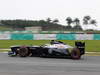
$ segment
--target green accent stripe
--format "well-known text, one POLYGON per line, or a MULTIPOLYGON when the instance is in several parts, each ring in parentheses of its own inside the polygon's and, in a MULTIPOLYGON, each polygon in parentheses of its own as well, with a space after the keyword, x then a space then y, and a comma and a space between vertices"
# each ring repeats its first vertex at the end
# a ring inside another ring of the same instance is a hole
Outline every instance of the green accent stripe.
POLYGON ((100 34, 94 34, 94 35, 93 39, 96 40, 100 40, 100 34))
POLYGON ((56 36, 57 40, 75 40, 75 34, 57 34, 56 36))
POLYGON ((33 40, 34 39, 33 34, 18 34, 16 33, 11 35, 11 40, 33 40))

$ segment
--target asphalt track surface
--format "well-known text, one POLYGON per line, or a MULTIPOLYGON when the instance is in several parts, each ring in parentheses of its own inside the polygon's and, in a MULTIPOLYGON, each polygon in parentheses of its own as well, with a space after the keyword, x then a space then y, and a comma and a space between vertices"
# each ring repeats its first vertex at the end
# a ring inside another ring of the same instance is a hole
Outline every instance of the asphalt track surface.
POLYGON ((9 56, 5 53, 0 53, 0 75, 100 75, 100 56, 83 56, 82 59, 78 60, 67 59, 55 58, 47 58, 31 57, 22 58, 18 57, 7 57, 9 56))

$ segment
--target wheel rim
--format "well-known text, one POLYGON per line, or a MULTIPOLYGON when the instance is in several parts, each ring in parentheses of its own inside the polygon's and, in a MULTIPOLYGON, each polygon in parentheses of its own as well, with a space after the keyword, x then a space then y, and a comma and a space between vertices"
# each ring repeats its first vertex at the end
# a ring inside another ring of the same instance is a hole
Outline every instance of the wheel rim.
POLYGON ((76 48, 72 50, 71 55, 72 59, 80 59, 80 53, 79 49, 76 48))
POLYGON ((27 47, 23 46, 21 48, 20 46, 19 52, 19 56, 24 57, 26 57, 28 55, 28 51, 27 47))

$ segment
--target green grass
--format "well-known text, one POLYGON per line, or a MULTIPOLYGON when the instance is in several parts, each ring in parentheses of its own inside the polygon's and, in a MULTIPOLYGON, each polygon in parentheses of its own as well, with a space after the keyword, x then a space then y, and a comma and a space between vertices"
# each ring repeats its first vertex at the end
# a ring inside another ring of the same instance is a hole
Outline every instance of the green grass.
MULTIPOLYGON (((50 40, 0 40, 0 48, 10 48, 10 46, 15 45, 42 45, 50 42, 50 40)), ((86 44, 86 51, 91 52, 91 51, 94 52, 100 52, 100 40, 84 40, 84 41, 86 44)), ((60 40, 64 42, 65 42, 65 43, 70 45, 73 46, 74 46, 74 44, 75 40, 60 40)))
POLYGON ((11 50, 9 50, 0 50, 0 52, 7 52, 11 50))
POLYGON ((1 26, 0 27, 0 31, 12 31, 13 29, 9 27, 1 26))

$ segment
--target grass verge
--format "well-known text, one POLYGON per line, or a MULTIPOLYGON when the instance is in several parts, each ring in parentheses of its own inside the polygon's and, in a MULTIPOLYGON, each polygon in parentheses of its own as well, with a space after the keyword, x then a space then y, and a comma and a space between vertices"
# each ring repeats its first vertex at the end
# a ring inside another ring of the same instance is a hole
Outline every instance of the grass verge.
MULTIPOLYGON (((5 48, 3 49, 7 48, 7 49, 11 47, 9 46, 16 45, 42 45, 50 42, 50 40, 0 40, 0 48, 5 48)), ((100 52, 100 40, 84 40, 84 41, 86 44, 86 49, 85 47, 86 52, 100 52)), ((70 46, 74 46, 74 42, 78 40, 60 40, 67 44, 72 45, 70 46)), ((82 39, 81 41, 83 41, 82 39)), ((80 40, 79 39, 79 41, 80 41, 80 40)))

